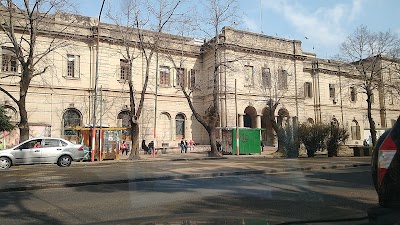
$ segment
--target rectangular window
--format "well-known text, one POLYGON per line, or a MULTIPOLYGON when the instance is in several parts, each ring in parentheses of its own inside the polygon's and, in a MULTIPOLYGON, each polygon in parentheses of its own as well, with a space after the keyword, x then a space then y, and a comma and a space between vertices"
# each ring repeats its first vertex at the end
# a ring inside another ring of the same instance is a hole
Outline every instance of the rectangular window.
POLYGON ((196 75, 196 71, 193 69, 191 69, 190 72, 190 86, 189 84, 190 89, 194 89, 196 85, 196 77, 195 79, 196 75))
POLYGON ((263 87, 269 87, 267 88, 271 87, 271 75, 270 68, 267 68, 263 67, 262 70, 262 83, 263 87))
POLYGON ((79 78, 80 76, 80 67, 79 62, 80 58, 78 55, 74 55, 68 54, 67 57, 67 77, 70 78, 79 78))
POLYGON ((335 85, 333 84, 329 84, 329 96, 331 99, 335 99, 336 94, 335 91, 335 85))
POLYGON ((357 100, 357 92, 355 87, 350 87, 350 99, 352 102, 356 102, 357 100))
POLYGON ((17 72, 17 70, 18 66, 17 59, 14 55, 10 54, 2 54, 2 71, 5 72, 17 72))
POLYGON ((170 68, 165 66, 161 66, 160 69, 160 80, 159 82, 160 86, 169 87, 170 85, 170 68))
POLYGON ((356 125, 352 125, 351 128, 351 136, 353 140, 361 140, 360 126, 356 125))
POLYGON ((180 87, 185 88, 186 79, 185 78, 185 69, 183 68, 177 68, 176 70, 176 74, 175 85, 176 87, 180 87))
POLYGON ((131 68, 130 65, 129 60, 124 59, 120 59, 120 79, 118 79, 123 81, 126 80, 130 77, 131 72, 131 68))
POLYGON ((287 88, 287 77, 288 75, 286 70, 281 70, 278 74, 278 90, 286 90, 287 88))
POLYGON ((304 94, 306 98, 311 98, 312 96, 312 86, 311 82, 305 82, 304 85, 304 94))
POLYGON ((389 102, 387 102, 391 105, 395 104, 394 103, 393 92, 391 91, 388 92, 389 102))
POLYGON ((250 66, 246 65, 244 69, 245 71, 245 86, 253 86, 254 84, 254 73, 253 66, 250 66))

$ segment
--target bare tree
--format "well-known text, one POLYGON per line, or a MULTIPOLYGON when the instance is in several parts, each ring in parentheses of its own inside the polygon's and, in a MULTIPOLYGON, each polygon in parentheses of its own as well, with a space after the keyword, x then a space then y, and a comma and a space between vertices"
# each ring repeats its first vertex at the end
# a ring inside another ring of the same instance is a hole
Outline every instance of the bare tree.
MULTIPOLYGON (((8 63, 9 67, 5 68, 9 73, 3 74, 1 78, 4 79, 11 77, 19 81, 19 91, 17 95, 13 93, 5 87, 0 86, 0 90, 15 102, 18 106, 20 118, 18 125, 20 132, 20 141, 28 140, 29 135, 28 113, 26 107, 26 98, 28 94, 28 90, 32 79, 45 73, 49 69, 50 65, 43 65, 46 58, 50 53, 68 45, 68 41, 58 35, 59 33, 60 24, 55 25, 55 18, 66 5, 66 0, 37 0, 33 1, 29 0, 20 1, 6 0, 0 0, 0 17, 1 21, 0 25, 2 32, 4 32, 7 40, 4 44, 9 47, 7 49, 11 54, 9 60, 3 58, 3 64, 8 63), (47 43, 38 42, 38 36, 43 35, 50 39, 47 43), (18 63, 22 72, 17 72, 18 63), (58 29, 57 32, 50 32, 52 29, 58 29)), ((67 24, 60 29, 63 31, 69 26, 67 24)))
POLYGON ((139 159, 139 125, 138 121, 141 116, 143 108, 148 85, 153 58, 158 52, 161 44, 165 38, 165 33, 171 25, 176 20, 178 8, 181 4, 182 0, 175 0, 171 1, 163 0, 122 0, 122 17, 109 13, 109 17, 115 21, 119 26, 119 35, 122 42, 123 49, 120 53, 125 59, 127 63, 128 73, 127 81, 129 86, 130 106, 130 114, 131 136, 133 149, 128 159, 139 159), (145 62, 144 82, 140 93, 138 106, 136 106, 135 93, 131 68, 133 60, 138 57, 142 57, 145 62))
POLYGON ((216 147, 217 129, 220 118, 219 95, 220 91, 220 71, 226 67, 232 62, 232 60, 226 61, 221 57, 222 52, 225 47, 223 38, 220 37, 220 31, 224 25, 233 25, 238 22, 238 18, 235 0, 208 0, 203 5, 204 9, 201 18, 199 29, 205 33, 208 37, 212 37, 208 42, 203 45, 203 50, 212 55, 213 63, 211 71, 207 71, 213 73, 212 88, 212 98, 210 106, 207 108, 206 113, 203 117, 194 106, 192 96, 192 91, 187 91, 182 85, 181 89, 196 120, 204 127, 208 134, 211 147, 210 156, 221 156, 216 147))
POLYGON ((372 116, 372 111, 373 91, 377 90, 384 95, 383 91, 385 87, 389 87, 384 76, 386 69, 393 66, 400 53, 400 41, 398 36, 394 33, 390 31, 382 32, 373 32, 364 26, 360 26, 341 44, 341 53, 340 58, 353 66, 353 71, 349 72, 354 74, 355 85, 359 87, 359 92, 360 92, 366 95, 367 108, 367 116, 373 145, 375 145, 377 140, 376 134, 377 134, 375 122, 372 116))
MULTIPOLYGON (((293 146, 286 142, 293 139, 293 137, 288 137, 285 127, 289 121, 284 121, 284 118, 288 118, 287 112, 277 112, 278 107, 282 104, 283 101, 289 102, 292 99, 297 98, 300 96, 295 97, 296 93, 293 88, 290 88, 293 82, 294 76, 287 76, 289 75, 287 66, 281 65, 275 65, 275 62, 272 68, 262 67, 261 88, 260 92, 265 96, 267 108, 267 113, 266 117, 276 135, 277 135, 278 147, 277 151, 286 154, 289 150, 291 151, 294 149, 287 149, 293 146), (278 114, 278 117, 274 116, 278 114)), ((293 124, 290 128, 295 130, 297 128, 297 124, 293 124)), ((294 134, 294 139, 298 139, 296 137, 296 133, 292 133, 294 134)), ((297 140, 293 141, 297 143, 297 140)))

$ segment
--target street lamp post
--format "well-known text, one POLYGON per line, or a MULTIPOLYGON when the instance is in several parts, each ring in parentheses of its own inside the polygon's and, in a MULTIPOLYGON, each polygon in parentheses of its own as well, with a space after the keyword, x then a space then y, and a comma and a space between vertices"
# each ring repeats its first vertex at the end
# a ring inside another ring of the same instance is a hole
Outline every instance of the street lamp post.
POLYGON ((97 35, 96 54, 96 71, 95 75, 94 94, 93 115, 92 135, 92 139, 91 162, 94 162, 95 147, 96 135, 96 128, 95 130, 96 124, 96 118, 97 98, 97 91, 98 81, 99 73, 98 75, 99 65, 99 48, 100 28, 100 21, 103 8, 105 1, 106 0, 103 0, 102 3, 101 8, 99 13, 97 31, 97 35))

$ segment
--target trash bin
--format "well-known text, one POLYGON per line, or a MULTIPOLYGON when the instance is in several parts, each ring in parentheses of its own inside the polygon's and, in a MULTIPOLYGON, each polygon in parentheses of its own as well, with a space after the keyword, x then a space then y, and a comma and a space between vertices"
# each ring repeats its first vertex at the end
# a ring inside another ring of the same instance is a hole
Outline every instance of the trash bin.
POLYGON ((162 143, 162 149, 161 150, 162 154, 166 154, 167 152, 166 153, 167 149, 168 147, 169 149, 169 143, 162 143))

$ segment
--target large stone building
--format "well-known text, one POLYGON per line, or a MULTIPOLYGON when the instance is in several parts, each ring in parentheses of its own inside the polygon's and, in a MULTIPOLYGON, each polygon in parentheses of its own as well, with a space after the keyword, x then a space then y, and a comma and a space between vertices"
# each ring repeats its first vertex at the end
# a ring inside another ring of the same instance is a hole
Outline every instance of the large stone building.
MULTIPOLYGON (((220 61, 228 62, 220 69, 220 127, 236 127, 236 106, 238 114, 238 126, 243 127, 265 128, 263 139, 266 144, 274 145, 275 140, 273 131, 267 119, 268 109, 266 102, 270 99, 281 102, 274 115, 280 115, 287 119, 296 118, 301 122, 331 121, 346 126, 351 132, 349 144, 360 144, 369 135, 365 94, 361 93, 357 85, 358 79, 351 71, 351 66, 342 62, 317 58, 315 54, 303 52, 300 41, 269 36, 225 27, 218 38, 223 47, 220 56, 220 61), (235 103, 235 90, 237 99, 235 103)), ((97 21, 92 18, 68 15, 70 16, 54 16, 53 26, 49 26, 47 31, 39 34, 37 46, 38 52, 46 50, 55 34, 56 41, 63 42, 63 46, 48 54, 36 67, 49 66, 46 72, 32 80, 26 103, 28 111, 31 136, 48 135, 59 137, 75 136, 71 126, 92 126, 93 102, 96 72, 96 57, 98 53, 98 83, 99 91, 96 126, 117 127, 126 125, 129 111, 129 96, 127 79, 127 73, 132 70, 135 97, 139 98, 144 80, 145 61, 140 51, 132 46, 137 53, 133 59, 132 68, 127 67, 126 59, 123 55, 124 49, 119 26, 103 23, 100 32, 99 52, 96 53, 97 21), (72 21, 76 21, 65 30, 61 28, 72 21)), ((191 92, 195 108, 201 113, 205 113, 211 102, 213 72, 213 53, 208 50, 206 41, 166 34, 162 36, 162 45, 157 58, 153 57, 150 67, 150 77, 145 99, 144 109, 140 121, 140 139, 153 140, 154 121, 156 121, 158 143, 168 143, 174 147, 181 138, 192 139, 198 143, 208 143, 208 136, 202 126, 196 121, 180 88, 180 82, 184 82, 185 88, 191 92), (178 73, 184 74, 184 79, 179 79, 178 73)), ((2 48, 1 59, 2 63, 0 85, 14 95, 18 96, 19 90, 18 75, 21 71, 18 61, 9 49, 12 45, 5 34, 1 32, 0 37, 2 48)), ((380 89, 374 93, 373 114, 378 129, 384 129, 392 124, 399 115, 399 102, 392 94, 380 89)), ((6 94, 0 93, 1 104, 5 105, 13 121, 19 121, 18 107, 6 94)), ((7 145, 18 143, 18 131, 7 134, 7 145)), ((382 75, 386 79, 392 75, 388 68, 382 75)), ((391 60, 382 59, 380 63, 384 64, 391 60)))

